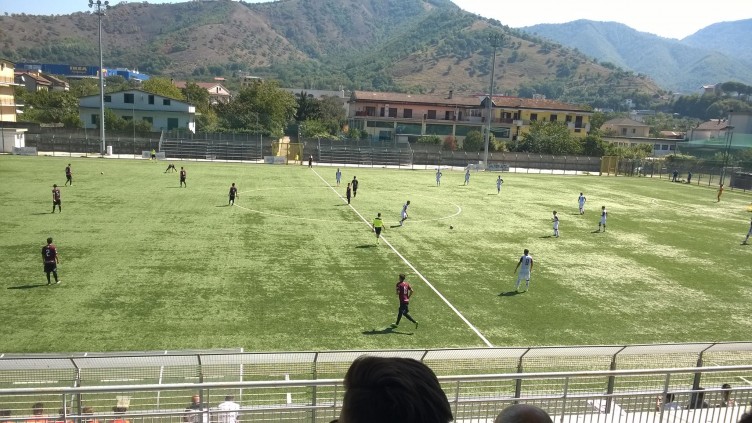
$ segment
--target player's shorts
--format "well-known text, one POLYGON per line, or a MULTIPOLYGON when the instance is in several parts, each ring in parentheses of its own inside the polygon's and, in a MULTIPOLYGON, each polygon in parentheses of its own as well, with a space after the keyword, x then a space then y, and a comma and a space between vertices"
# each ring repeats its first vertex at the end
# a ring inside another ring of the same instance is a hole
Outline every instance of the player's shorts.
POLYGON ((61 205, 61 200, 53 200, 53 206, 55 205, 59 205, 57 206, 61 205))
POLYGON ((554 231, 555 230, 558 230, 559 226, 558 222, 557 224, 556 222, 553 226, 554 231))
POLYGON ((400 303, 399 312, 402 314, 408 314, 409 312, 409 303, 400 303))
POLYGON ((66 175, 66 179, 68 180, 72 180, 72 175, 66 175))
POLYGON ((403 219, 406 219, 408 217, 407 213, 403 212, 401 215, 402 220, 403 219))
POLYGON ((235 199, 235 195, 230 195, 229 198, 230 200, 234 201, 235 199))
POLYGON ((56 264, 55 262, 49 263, 45 262, 44 265, 44 272, 47 273, 55 272, 57 271, 56 264))
POLYGON ((185 182, 186 180, 186 178, 185 177, 181 177, 180 180, 180 182, 185 182))
POLYGON ((530 272, 529 270, 527 271, 520 271, 518 275, 518 279, 522 279, 529 280, 530 278, 530 272))
POLYGON ((606 220, 605 218, 601 218, 600 223, 601 225, 605 225, 606 224, 606 220))
POLYGON ((378 238, 378 235, 379 237, 382 231, 382 227, 375 227, 375 232, 378 238))

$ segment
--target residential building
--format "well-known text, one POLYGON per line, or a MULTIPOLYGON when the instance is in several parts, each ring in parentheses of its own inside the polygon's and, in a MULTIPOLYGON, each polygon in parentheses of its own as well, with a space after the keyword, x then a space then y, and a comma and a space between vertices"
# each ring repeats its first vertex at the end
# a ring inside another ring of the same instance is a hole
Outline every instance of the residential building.
POLYGON ((8 60, 0 58, 0 152, 5 153, 12 153, 14 147, 25 147, 25 135, 26 129, 15 127, 17 120, 17 114, 21 113, 19 106, 15 100, 15 88, 18 84, 15 83, 15 63, 8 60))
MULTIPOLYGON (((220 82, 199 82, 189 81, 206 90, 209 94, 209 98, 210 104, 229 103, 231 98, 231 94, 228 89, 223 86, 220 82)), ((174 81, 173 83, 177 88, 184 89, 188 83, 187 81, 174 81)))
POLYGON ((701 140, 722 139, 726 138, 726 132, 731 128, 727 119, 715 119, 713 120, 707 121, 700 124, 696 127, 690 130, 689 139, 691 141, 701 140))
MULTIPOLYGON (((451 90, 447 96, 359 91, 354 91, 350 97, 350 108, 349 115, 350 127, 365 130, 372 138, 404 140, 423 135, 452 136, 461 141, 471 131, 484 131, 487 120, 486 95, 455 96, 451 90)), ((490 121, 492 134, 498 139, 513 141, 529 130, 532 122, 539 121, 561 122, 566 125, 575 136, 584 137, 590 129, 589 119, 592 114, 587 108, 557 101, 544 99, 531 99, 500 96, 493 97, 490 121)))
POLYGON ((246 75, 241 77, 241 88, 252 86, 253 84, 263 82, 263 78, 256 76, 246 75))
POLYGON ((42 91, 50 91, 52 87, 52 83, 38 72, 32 71, 20 71, 15 73, 15 81, 16 83, 25 87, 27 91, 31 92, 42 91))
POLYGON ((15 64, 13 62, 0 58, 0 122, 17 122, 17 112, 18 106, 15 101, 15 88, 18 84, 15 82, 14 71, 15 64))
MULTIPOLYGON (((177 129, 186 129, 195 133, 195 107, 183 101, 159 95, 136 89, 122 91, 106 94, 104 98, 105 108, 110 110, 120 117, 127 120, 134 119, 146 121, 152 124, 152 131, 157 131, 177 129)), ((79 103, 80 117, 84 124, 84 128, 98 128, 100 109, 100 98, 99 94, 80 98, 79 103)))
POLYGON ((637 146, 647 144, 652 146, 652 156, 661 156, 675 153, 678 146, 685 142, 684 137, 680 136, 673 132, 663 133, 660 138, 656 138, 650 137, 650 126, 638 121, 628 118, 616 118, 605 122, 600 128, 604 135, 603 140, 616 146, 628 148, 637 146))
POLYGON ((616 118, 606 121, 600 128, 603 133, 609 135, 625 137, 650 137, 650 126, 638 121, 628 118, 621 118, 616 118))
POLYGON ((52 75, 46 75, 45 73, 44 78, 51 82, 51 91, 64 91, 66 92, 70 90, 70 86, 68 82, 62 80, 52 75))

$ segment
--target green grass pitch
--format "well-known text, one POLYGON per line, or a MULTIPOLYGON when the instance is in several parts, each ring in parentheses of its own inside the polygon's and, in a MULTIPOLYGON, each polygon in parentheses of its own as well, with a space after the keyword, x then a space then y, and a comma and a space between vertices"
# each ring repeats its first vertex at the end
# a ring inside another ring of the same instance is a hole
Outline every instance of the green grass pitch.
POLYGON ((187 188, 179 188, 177 173, 163 174, 167 162, 2 156, 0 160, 0 280, 3 288, 0 298, 0 352, 67 352, 242 347, 249 351, 466 347, 487 346, 471 325, 494 346, 564 345, 746 340, 752 336, 750 275, 752 247, 740 245, 749 227, 749 195, 727 191, 717 204, 714 189, 645 178, 505 174, 501 195, 496 195, 495 173, 472 173, 470 186, 463 186, 463 172, 445 170, 441 187, 436 187, 434 172, 343 167, 343 185, 333 189, 335 168, 176 162, 188 170, 187 188), (421 323, 417 330, 407 321, 391 330, 398 309, 394 286, 399 273, 404 271, 415 290, 410 313, 421 323), (39 250, 48 236, 54 237, 61 256, 60 285, 46 287, 39 250), (536 260, 530 291, 519 295, 500 295, 514 288, 514 266, 525 247, 536 260), (51 185, 64 185, 64 166, 72 163, 74 186, 62 188, 63 213, 51 214, 51 185), (384 236, 397 252, 376 238, 359 214, 369 221, 380 211, 387 227, 384 236), (339 195, 354 175, 361 183, 350 209, 339 195), (595 234, 601 204, 609 209, 608 232, 595 234), (411 200, 410 218, 402 228, 395 227, 404 201, 411 200), (235 207, 227 207, 229 183, 235 182, 241 191, 235 207), (551 238, 553 209, 561 218, 561 239, 551 238), (588 199, 584 217, 577 212, 577 197, 582 190, 588 199), (424 275, 436 292, 415 273, 424 275))

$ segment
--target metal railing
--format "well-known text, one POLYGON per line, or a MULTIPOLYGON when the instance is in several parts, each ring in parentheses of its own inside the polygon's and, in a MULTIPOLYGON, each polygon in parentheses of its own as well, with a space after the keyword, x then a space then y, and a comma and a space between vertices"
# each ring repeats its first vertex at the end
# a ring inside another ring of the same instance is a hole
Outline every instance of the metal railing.
MULTIPOLYGON (((752 365, 732 366, 533 373, 480 374, 439 376, 439 381, 447 396, 456 421, 490 421, 506 406, 520 402, 538 405, 559 421, 636 422, 736 422, 752 399, 752 384, 748 378, 752 371, 752 365), (723 389, 719 385, 706 389, 686 383, 676 384, 676 380, 693 380, 697 379, 724 380, 732 382, 733 388, 723 389), (669 393, 673 394, 678 408, 663 407, 659 400, 669 393)), ((257 381, 213 382, 203 380, 193 383, 93 386, 42 388, 18 388, 0 389, 0 408, 11 411, 11 416, 2 418, 8 421, 28 421, 32 404, 43 403, 48 409, 59 410, 60 417, 44 417, 51 423, 55 421, 126 420, 139 423, 191 422, 204 423, 215 422, 225 413, 215 407, 230 394, 240 406, 239 420, 243 422, 269 422, 290 421, 327 422, 337 417, 341 407, 344 390, 342 378, 257 381), (191 409, 188 405, 192 395, 199 395, 199 405, 191 409), (128 410, 107 411, 113 404, 128 410), (85 409, 94 414, 83 414, 85 409)))

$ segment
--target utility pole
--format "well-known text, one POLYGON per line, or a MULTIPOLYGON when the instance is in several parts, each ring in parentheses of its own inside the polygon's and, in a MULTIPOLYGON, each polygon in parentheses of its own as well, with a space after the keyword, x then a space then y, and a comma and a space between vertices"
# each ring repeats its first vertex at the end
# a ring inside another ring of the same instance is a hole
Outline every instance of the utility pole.
POLYGON ((103 61, 102 38, 102 17, 106 15, 106 10, 109 9, 109 1, 93 0, 89 0, 89 7, 97 9, 93 12, 98 16, 99 33, 98 37, 99 51, 99 74, 100 96, 100 125, 101 155, 104 156, 106 152, 105 131, 105 120, 104 97, 104 75, 103 61))
POLYGON ((495 68, 497 48, 501 46, 503 41, 503 34, 495 32, 488 38, 493 48, 493 55, 491 77, 490 82, 489 95, 487 98, 486 110, 487 108, 487 118, 484 142, 485 147, 484 154, 484 167, 487 168, 488 163, 489 147, 492 116, 492 108, 494 88, 495 68))

